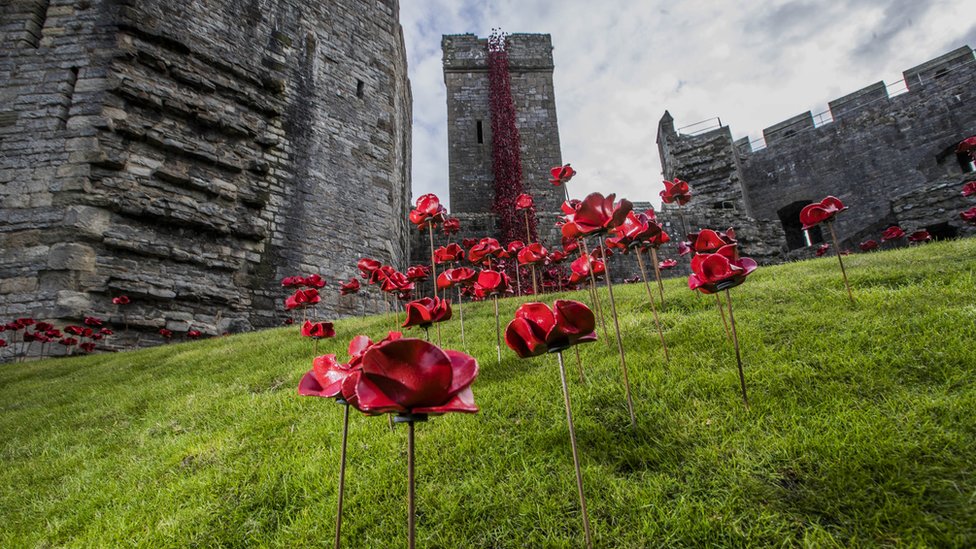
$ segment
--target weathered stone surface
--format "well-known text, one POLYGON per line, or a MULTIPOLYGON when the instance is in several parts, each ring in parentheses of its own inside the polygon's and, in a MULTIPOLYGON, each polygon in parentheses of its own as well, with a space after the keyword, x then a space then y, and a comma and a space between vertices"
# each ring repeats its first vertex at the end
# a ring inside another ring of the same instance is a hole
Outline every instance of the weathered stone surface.
MULTIPOLYGON (((397 1, 201 0, 21 0, 2 10, 0 30, 0 290, 0 318, 34 310, 46 320, 76 322, 78 314, 116 315, 111 298, 124 292, 134 298, 127 320, 144 342, 159 342, 152 333, 169 322, 214 333, 280 324, 284 316, 280 277, 316 271, 333 281, 354 276, 356 259, 369 255, 404 268, 409 248, 406 220, 409 198, 411 98, 397 1)), ((337 291, 326 291, 319 314, 359 314, 361 303, 338 299, 337 291)))

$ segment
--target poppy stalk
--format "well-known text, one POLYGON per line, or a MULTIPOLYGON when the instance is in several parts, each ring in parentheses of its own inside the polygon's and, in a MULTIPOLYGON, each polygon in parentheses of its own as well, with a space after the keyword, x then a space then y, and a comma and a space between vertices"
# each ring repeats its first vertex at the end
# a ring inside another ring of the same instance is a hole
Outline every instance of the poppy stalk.
MULTIPOLYGON (((523 209, 526 228, 526 245, 532 244, 532 240, 531 236, 528 209, 529 208, 523 209)), ((532 277, 533 287, 533 294, 538 296, 538 289, 536 269, 534 262, 531 266, 532 277)), ((516 265, 516 270, 518 270, 518 265, 516 265)))
POLYGON ((571 408, 571 403, 566 376, 564 361, 561 349, 557 354, 559 363, 562 388, 572 451, 578 494, 580 501, 586 544, 587 548, 592 549, 592 543, 589 525, 589 521, 583 487, 583 483, 578 454, 578 450, 571 408))
POLYGON ((347 450, 347 444, 350 408, 348 402, 340 398, 335 401, 340 404, 344 405, 344 410, 343 429, 341 442, 340 465, 337 501, 337 511, 334 544, 334 548, 339 549, 341 537, 341 526, 343 503, 345 474, 347 450))
POLYGON ((462 347, 466 350, 465 334, 464 325, 463 307, 462 302, 462 294, 460 286, 457 287, 458 293, 458 304, 460 323, 460 330, 462 343, 462 347))
POLYGON ((498 365, 500 366, 501 359, 500 350, 500 323, 499 318, 498 299, 497 292, 493 297, 495 318, 496 320, 496 345, 497 357, 498 365))
POLYGON ((519 266, 516 261, 515 274, 516 272, 517 291, 517 295, 521 296, 522 295, 520 278, 520 266, 519 266))
MULTIPOLYGON (((601 302, 599 298, 598 286, 597 285, 595 275, 592 267, 589 268, 590 274, 592 292, 597 311, 599 315, 603 332, 608 345, 610 345, 610 341, 606 325, 601 302)), ((585 239, 581 238, 580 241, 582 245, 583 254, 587 257, 587 262, 591 261, 587 245, 585 239)), ((601 253, 601 258, 606 264, 606 262, 601 253)))
POLYGON ((731 295, 729 289, 725 289, 728 305, 729 315, 731 322, 733 339, 736 356, 742 395, 745 407, 748 411, 749 405, 747 397, 746 387, 739 345, 734 319, 731 295))
POLYGON ((435 256, 433 234, 433 221, 429 221, 428 224, 431 255, 432 281, 432 287, 435 299, 438 296, 437 286, 436 284, 437 276, 435 256))
POLYGON ((732 338, 729 328, 728 322, 724 311, 724 307, 720 297, 718 293, 715 294, 717 303, 717 307, 720 313, 727 338, 730 339, 732 338))
POLYGON ((619 325, 619 321, 616 309, 610 270, 602 240, 599 243, 600 255, 604 262, 605 268, 605 278, 611 305, 611 313, 614 321, 618 351, 623 377, 625 388, 627 404, 632 426, 636 426, 636 420, 630 386, 628 373, 619 325))
POLYGON ((851 303, 855 303, 850 285, 848 280, 842 258, 841 250, 838 244, 838 242, 832 219, 826 222, 831 235, 834 245, 844 281, 851 303))
POLYGON ((651 247, 651 251, 653 264, 656 278, 662 303, 662 309, 665 305, 663 286, 662 278, 661 278, 659 261, 657 255, 657 250, 655 247, 651 247))
POLYGON ((416 498, 415 487, 415 433, 414 424, 417 422, 422 422, 427 420, 427 414, 399 414, 393 421, 396 423, 408 423, 408 447, 407 458, 408 492, 407 496, 408 512, 408 549, 415 549, 416 526, 415 513, 415 502, 416 498))
POLYGON ((639 247, 636 251, 638 262, 644 284, 648 295, 657 329, 667 363, 669 361, 669 353, 663 335, 655 302, 653 298, 653 293, 647 278, 646 271, 639 247))

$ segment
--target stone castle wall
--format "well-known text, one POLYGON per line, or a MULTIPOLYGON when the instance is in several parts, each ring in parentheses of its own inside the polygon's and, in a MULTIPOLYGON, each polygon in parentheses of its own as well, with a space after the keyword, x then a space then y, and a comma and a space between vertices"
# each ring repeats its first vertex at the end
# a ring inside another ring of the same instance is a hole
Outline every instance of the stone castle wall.
MULTIPOLYGON (((666 113, 659 126, 658 143, 666 179, 677 177, 690 181, 695 197, 685 213, 691 231, 701 227, 724 228, 729 224, 741 232, 745 252, 772 261, 812 254, 798 226, 798 214, 802 206, 832 193, 852 208, 852 212, 838 217, 837 230, 843 247, 851 247, 868 238, 876 238, 889 223, 904 223, 907 229, 927 228, 939 237, 952 237, 964 231, 956 210, 944 207, 920 208, 932 216, 923 222, 915 215, 907 217, 910 196, 925 202, 926 190, 961 184, 968 169, 953 151, 961 140, 976 133, 976 60, 970 47, 963 47, 904 72, 907 91, 890 97, 883 81, 829 102, 832 121, 817 126, 808 112, 764 129, 766 147, 754 151, 746 138, 733 143, 728 126, 693 135, 676 133, 671 115, 666 113), (897 197, 901 204, 896 208, 892 203, 897 197)), ((814 243, 825 236, 818 233, 809 235, 814 243)), ((664 207, 669 216, 674 208, 664 207)))
MULTIPOLYGON (((125 293, 135 300, 127 319, 148 343, 161 326, 180 331, 191 325, 209 334, 280 324, 284 317, 279 280, 286 275, 320 272, 332 283, 356 275, 355 261, 366 255, 404 266, 409 249, 406 219, 409 198, 411 97, 397 1, 201 0, 23 0, 5 4, 0 27, 0 300, 0 318, 30 315, 49 320, 75 321, 84 314, 118 317, 110 298, 125 293)), ((358 313, 359 300, 338 297, 334 287, 325 293, 319 314, 358 313)))

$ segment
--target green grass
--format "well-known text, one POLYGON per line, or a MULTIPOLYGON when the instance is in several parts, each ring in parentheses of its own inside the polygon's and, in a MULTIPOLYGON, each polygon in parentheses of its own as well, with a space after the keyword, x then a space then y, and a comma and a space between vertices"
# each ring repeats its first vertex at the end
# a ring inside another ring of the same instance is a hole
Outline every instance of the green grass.
MULTIPOLYGON (((581 348, 590 383, 578 383, 571 353, 567 358, 585 485, 597 547, 702 546, 976 546, 976 351, 976 238, 846 258, 858 305, 847 303, 835 257, 760 269, 733 293, 752 408, 746 412, 741 402, 733 353, 712 300, 687 291, 683 278, 667 281, 664 322, 673 360, 664 366, 641 284, 616 287, 638 419, 637 428, 630 427, 615 352, 604 340, 581 348)), ((242 545, 292 547, 330 544, 333 532, 341 407, 322 399, 297 397, 297 383, 310 364, 312 344, 299 338, 295 327, 125 353, 0 366, 0 547, 100 546, 190 547, 242 545)), ((582 534, 557 366, 552 356, 521 361, 505 348, 501 366, 495 362, 494 321, 489 303, 465 307, 469 350, 483 367, 473 389, 482 411, 476 415, 446 415, 418 425, 418 540, 421 547, 579 547, 582 534)), ((347 547, 389 547, 405 545, 405 429, 388 430, 386 419, 352 416, 343 538, 347 547)), ((389 316, 338 321, 338 337, 319 349, 344 355, 347 341, 358 332, 380 338, 391 325, 389 316)), ((456 321, 444 325, 445 346, 459 348, 456 321)), ((502 301, 503 327, 518 301, 502 301)))

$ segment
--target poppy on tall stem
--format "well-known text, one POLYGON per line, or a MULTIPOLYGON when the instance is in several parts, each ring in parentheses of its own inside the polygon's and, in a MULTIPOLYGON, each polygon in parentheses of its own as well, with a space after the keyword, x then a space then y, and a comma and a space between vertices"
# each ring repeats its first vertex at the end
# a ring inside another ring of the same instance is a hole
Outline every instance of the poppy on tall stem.
POLYGON ((395 414, 394 422, 408 424, 407 447, 407 513, 408 547, 412 549, 415 545, 416 531, 415 514, 415 423, 427 421, 429 417, 452 412, 473 413, 478 412, 471 386, 478 374, 478 363, 473 357, 453 350, 444 350, 423 340, 402 338, 373 346, 365 350, 359 367, 343 380, 341 387, 342 396, 351 406, 368 415, 395 414))
POLYGON ((588 548, 592 548, 592 543, 581 468, 564 361, 562 352, 572 346, 596 340, 595 325, 595 317, 592 311, 582 303, 568 300, 557 300, 552 308, 543 303, 528 303, 521 305, 515 314, 515 318, 507 325, 505 336, 506 344, 521 358, 529 358, 549 353, 557 355, 576 479, 586 544, 588 548))
POLYGON ((494 305, 494 311, 496 322, 496 341, 497 361, 500 366, 501 360, 501 353, 500 349, 501 337, 498 303, 498 295, 508 289, 509 284, 506 274, 491 270, 482 270, 479 274, 475 283, 475 288, 478 294, 484 297, 492 297, 494 305))
POLYGON ((460 320, 460 328, 462 347, 466 349, 465 331, 463 309, 462 288, 471 286, 474 282, 476 277, 476 272, 469 268, 462 267, 444 271, 438 278, 436 282, 439 290, 446 290, 452 287, 457 287, 459 320, 460 320))
POLYGON ((709 253, 697 254, 692 260, 692 272, 688 280, 689 288, 705 294, 712 294, 724 291, 726 295, 740 382, 742 396, 745 407, 749 408, 748 400, 739 344, 732 306, 732 299, 729 290, 743 283, 748 275, 752 273, 758 266, 753 259, 739 257, 737 252, 736 245, 731 244, 722 247, 715 253, 709 253))
POLYGON ((840 266, 845 286, 851 303, 855 302, 847 275, 833 222, 838 214, 848 209, 837 197, 828 196, 820 202, 807 205, 800 211, 800 220, 803 226, 803 230, 808 230, 822 222, 827 225, 840 266))
MULTIPOLYGON (((437 276, 434 247, 433 231, 435 224, 442 222, 446 219, 446 209, 441 205, 437 196, 429 193, 417 198, 416 207, 410 214, 410 221, 418 227, 422 229, 425 224, 428 230, 430 246, 431 264, 433 279, 436 280, 437 276)), ((436 284, 432 285, 434 297, 438 297, 436 284)))

